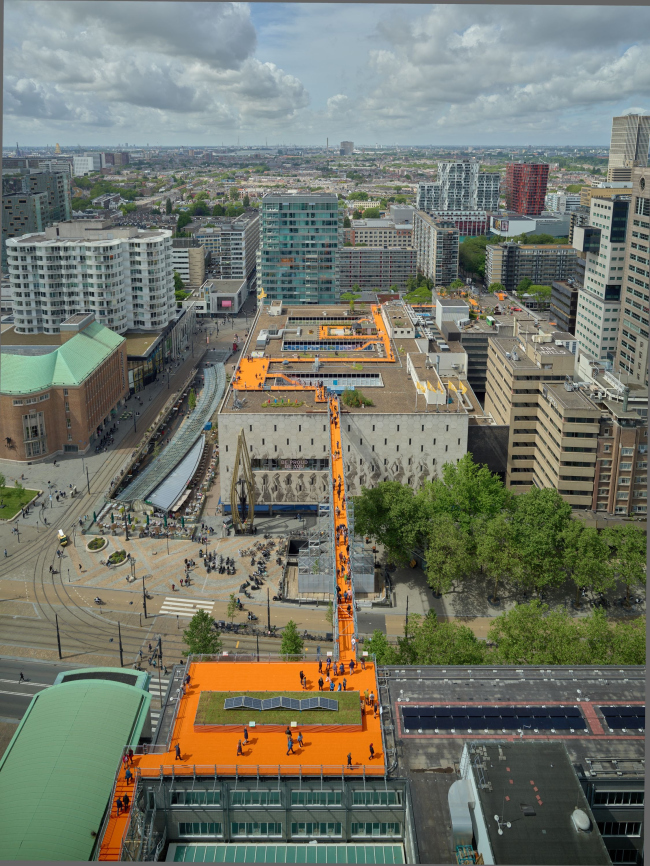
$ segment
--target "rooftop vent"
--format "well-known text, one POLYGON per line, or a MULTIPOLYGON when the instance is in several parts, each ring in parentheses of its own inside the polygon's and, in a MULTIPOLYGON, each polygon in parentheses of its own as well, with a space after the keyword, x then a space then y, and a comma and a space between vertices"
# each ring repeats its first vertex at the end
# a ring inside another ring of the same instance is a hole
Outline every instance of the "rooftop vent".
POLYGON ((576 807, 571 816, 573 824, 577 831, 586 833, 591 831, 592 826, 590 818, 585 811, 576 807))

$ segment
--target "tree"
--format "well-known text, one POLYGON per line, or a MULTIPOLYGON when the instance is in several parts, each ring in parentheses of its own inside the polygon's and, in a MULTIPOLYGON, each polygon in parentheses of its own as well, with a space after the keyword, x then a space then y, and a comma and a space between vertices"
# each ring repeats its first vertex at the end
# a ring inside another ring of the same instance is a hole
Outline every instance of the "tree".
POLYGON ((465 285, 464 281, 460 279, 455 279, 450 285, 450 289, 454 290, 459 288, 463 288, 466 286, 465 285))
POLYGON ((532 286, 532 280, 525 276, 518 284, 516 288, 516 292, 517 296, 521 298, 524 294, 528 293, 529 288, 532 286))
POLYGON ((196 407, 196 394, 193 388, 189 391, 188 398, 188 403, 189 409, 193 411, 196 407))
POLYGON ((239 189, 235 186, 234 186, 230 188, 229 193, 229 197, 231 201, 235 201, 239 200, 239 189))
POLYGON ((492 601, 499 601, 498 589, 499 581, 517 574, 518 570, 519 560, 515 543, 512 524, 506 514, 499 514, 484 520, 476 538, 476 555, 477 563, 494 583, 492 594, 492 601))
POLYGON ((351 228, 351 222, 348 216, 346 214, 343 219, 343 227, 346 228, 351 228))
POLYGON ((363 214, 361 210, 355 209, 353 212, 353 219, 357 220, 362 218, 363 214))
POLYGON ((359 191, 355 191, 350 194, 348 198, 352 201, 367 201, 369 197, 367 192, 359 191))
POLYGON ((172 213, 172 203, 170 198, 167 198, 165 204, 165 212, 168 216, 172 213))
POLYGON ((371 536, 384 547, 389 561, 404 563, 409 562, 420 532, 420 517, 414 492, 410 486, 393 481, 379 482, 373 489, 363 488, 360 496, 355 498, 355 529, 358 534, 371 536))
POLYGON ((234 594, 230 594, 228 603, 227 608, 227 616, 232 623, 235 615, 238 610, 238 606, 236 598, 234 594))
POLYGON ((174 270, 174 288, 176 292, 184 291, 184 284, 182 279, 178 271, 174 270))
POLYGON ((557 490, 550 488, 541 489, 534 487, 528 492, 514 497, 514 510, 512 519, 515 543, 518 551, 521 565, 517 579, 530 590, 536 589, 541 592, 546 586, 559 584, 565 578, 562 535, 571 519, 571 506, 563 500, 557 490))
POLYGON ((426 569, 427 581, 435 593, 441 595, 449 591, 454 583, 469 574, 473 567, 473 560, 467 535, 453 520, 448 514, 439 514, 429 524, 426 539, 426 569))
POLYGON ((441 505, 468 535, 472 533, 475 520, 494 517, 504 509, 511 507, 513 498, 497 474, 491 473, 487 465, 475 463, 471 454, 467 453, 456 463, 446 463, 441 471, 444 489, 441 493, 441 505))
POLYGON ((368 208, 364 209, 363 214, 363 218, 368 219, 380 219, 380 209, 377 207, 368 208))
POLYGON ((350 306, 350 311, 354 313, 354 304, 357 299, 361 296, 359 292, 359 288, 358 284, 353 284, 353 291, 341 294, 340 299, 349 302, 350 306))
POLYGON ((504 285, 498 282, 492 282, 488 287, 488 292, 496 294, 499 293, 506 293, 507 291, 504 285))
MULTIPOLYGON (((435 611, 430 610, 425 617, 413 616, 413 628, 409 625, 408 647, 406 653, 413 660, 409 662, 401 656, 398 663, 406 664, 445 665, 480 665, 486 663, 486 645, 477 638, 469 627, 453 621, 443 622, 438 621, 435 611)), ((402 638, 399 642, 400 647, 406 642, 402 638)))
POLYGON ((218 631, 214 630, 212 617, 204 610, 199 610, 192 618, 187 629, 183 633, 183 639, 189 650, 183 652, 184 657, 194 654, 213 654, 217 653, 221 650, 222 644, 218 631))
POLYGON ((220 216, 224 216, 225 212, 223 205, 219 204, 215 204, 212 211, 212 216, 218 217, 220 216))
POLYGON ((389 644, 386 635, 379 630, 374 630, 370 639, 365 642, 364 647, 370 656, 375 655, 377 664, 384 665, 397 664, 399 661, 399 655, 397 649, 389 644))
POLYGON ((520 604, 511 610, 497 617, 488 630, 488 640, 496 644, 491 661, 496 664, 524 664, 529 665, 546 664, 561 665, 582 663, 581 635, 576 622, 564 609, 549 613, 549 607, 538 600, 534 600, 527 604, 520 604))
POLYGON ((250 199, 248 194, 245 194, 243 198, 243 202, 242 203, 244 208, 246 208, 250 207, 250 199))
POLYGON ((635 526, 619 524, 607 530, 605 536, 608 545, 611 549, 614 573, 626 586, 626 603, 628 606, 631 589, 646 585, 646 540, 645 533, 635 526))
POLYGON ((183 228, 191 223, 192 219, 190 214, 186 212, 180 214, 177 221, 176 228, 177 233, 181 231, 183 228))
POLYGON ((133 212, 137 210, 137 206, 131 202, 127 202, 129 203, 121 204, 119 208, 124 215, 133 212))
POLYGON ((594 527, 588 527, 579 520, 571 520, 562 534, 564 563, 567 573, 576 585, 575 606, 580 607, 581 588, 586 587, 602 593, 616 585, 609 559, 609 546, 605 537, 594 527))
POLYGON ((284 629, 281 644, 281 654, 286 661, 291 657, 302 655, 304 646, 303 641, 298 631, 296 624, 293 620, 289 620, 284 629))

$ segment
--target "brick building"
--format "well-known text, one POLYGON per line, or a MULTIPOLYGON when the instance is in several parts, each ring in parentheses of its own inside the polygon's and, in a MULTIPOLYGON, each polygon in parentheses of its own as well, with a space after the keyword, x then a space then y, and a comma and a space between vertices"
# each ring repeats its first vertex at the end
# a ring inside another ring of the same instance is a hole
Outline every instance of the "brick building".
POLYGON ((15 340, 3 333, 2 358, 2 378, 0 382, 0 437, 4 458, 20 461, 34 461, 65 452, 86 452, 112 418, 128 393, 126 340, 95 321, 94 314, 76 314, 60 324, 60 344, 53 344, 54 337, 35 343, 35 337, 25 337, 14 333, 15 340))

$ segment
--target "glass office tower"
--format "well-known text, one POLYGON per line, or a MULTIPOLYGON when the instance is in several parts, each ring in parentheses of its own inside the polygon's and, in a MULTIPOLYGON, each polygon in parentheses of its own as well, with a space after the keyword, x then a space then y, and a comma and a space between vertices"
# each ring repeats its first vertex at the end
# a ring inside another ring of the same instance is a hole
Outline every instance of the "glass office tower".
POLYGON ((265 294, 266 304, 276 299, 291 304, 323 304, 336 302, 339 294, 339 250, 342 245, 342 221, 336 194, 272 194, 264 195, 260 208, 260 248, 258 254, 258 286, 265 294))

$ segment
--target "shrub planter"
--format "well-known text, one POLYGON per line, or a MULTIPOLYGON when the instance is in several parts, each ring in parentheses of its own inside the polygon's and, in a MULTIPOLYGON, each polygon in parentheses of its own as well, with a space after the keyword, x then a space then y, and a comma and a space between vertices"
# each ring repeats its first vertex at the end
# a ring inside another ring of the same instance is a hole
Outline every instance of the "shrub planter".
POLYGON ((124 564, 129 561, 129 557, 127 555, 125 550, 117 550, 112 553, 108 558, 107 563, 108 567, 117 567, 124 564))
POLYGON ((86 546, 88 551, 93 552, 98 552, 104 549, 108 543, 106 538, 102 537, 95 537, 86 546))

